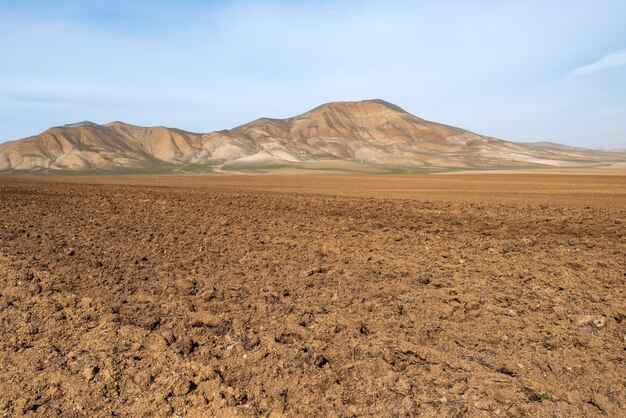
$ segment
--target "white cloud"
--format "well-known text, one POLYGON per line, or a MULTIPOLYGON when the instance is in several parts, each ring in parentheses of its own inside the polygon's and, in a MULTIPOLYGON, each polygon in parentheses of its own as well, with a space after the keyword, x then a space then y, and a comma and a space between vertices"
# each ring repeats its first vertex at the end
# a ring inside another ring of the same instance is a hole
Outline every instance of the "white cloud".
POLYGON ((618 66, 626 65, 626 49, 622 50, 619 50, 604 56, 600 59, 590 64, 583 66, 579 67, 572 71, 572 74, 577 75, 584 75, 594 73, 606 69, 618 66))

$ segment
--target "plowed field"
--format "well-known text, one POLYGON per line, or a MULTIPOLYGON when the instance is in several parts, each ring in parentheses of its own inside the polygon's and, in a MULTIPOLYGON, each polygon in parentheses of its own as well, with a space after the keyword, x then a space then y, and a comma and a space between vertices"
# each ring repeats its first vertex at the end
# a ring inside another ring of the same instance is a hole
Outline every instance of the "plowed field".
POLYGON ((626 405, 626 176, 590 176, 488 174, 439 176, 323 176, 153 177, 0 177, 0 415, 7 416, 369 416, 625 416, 626 405))

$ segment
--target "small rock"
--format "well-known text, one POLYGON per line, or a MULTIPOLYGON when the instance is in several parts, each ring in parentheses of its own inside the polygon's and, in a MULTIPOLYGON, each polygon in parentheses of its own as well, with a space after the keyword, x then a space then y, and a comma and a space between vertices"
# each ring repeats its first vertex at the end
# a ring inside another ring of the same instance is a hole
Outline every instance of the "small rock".
POLYGON ((186 379, 178 379, 173 385, 171 389, 173 394, 177 396, 183 396, 190 392, 193 386, 193 384, 190 380, 186 379))
POLYGON ((304 275, 305 277, 309 277, 314 275, 317 274, 322 274, 327 272, 328 271, 326 268, 322 267, 318 267, 313 269, 312 269, 305 272, 304 275))
POLYGON ((205 327, 214 328, 219 326, 222 322, 221 318, 209 312, 205 311, 197 311, 199 312, 194 312, 190 314, 190 322, 193 327, 205 327))
POLYGON ((85 368, 84 368, 82 372, 83 377, 88 381, 91 381, 99 371, 98 367, 93 366, 89 366, 85 368))
POLYGON ((133 377, 134 382, 141 388, 145 390, 151 385, 154 378, 151 373, 150 373, 146 371, 142 371, 138 373, 133 377))
POLYGON ((168 345, 170 345, 176 341, 176 339, 174 335, 171 331, 167 330, 161 333, 161 335, 165 340, 168 345))
POLYGON ((395 372, 389 372, 383 377, 382 381, 385 386, 390 387, 394 387, 394 386, 396 382, 399 378, 399 374, 395 372))
POLYGON ((474 406, 479 409, 485 410, 489 410, 490 407, 490 403, 488 399, 480 399, 474 403, 474 406))
POLYGON ((138 326, 151 331, 156 329, 160 324, 160 319, 158 316, 154 315, 144 315, 146 316, 141 316, 136 319, 135 324, 138 326))
POLYGON ((345 408, 350 416, 359 416, 359 407, 355 405, 350 405, 345 408))
POLYGON ((101 374, 101 375, 104 380, 108 382, 112 380, 114 378, 115 374, 113 370, 109 369, 105 369, 101 374))
POLYGON ((479 300, 472 300, 465 303, 465 311, 469 311, 476 310, 480 308, 481 304, 479 300))
POLYGON ((209 302, 216 297, 217 290, 215 288, 211 288, 211 289, 204 290, 200 295, 201 299, 205 302, 209 302))
POLYGON ((463 395, 468 389, 467 385, 464 383, 457 383, 449 389, 448 390, 449 393, 455 395, 463 395))
POLYGON ((604 327, 606 324, 606 320, 604 316, 600 315, 600 316, 595 317, 592 322, 595 327, 599 329, 604 327))
POLYGON ((78 305, 81 308, 87 308, 91 307, 93 300, 92 298, 86 297, 82 297, 78 305))
POLYGON ((187 355, 193 352, 195 346, 193 341, 190 337, 186 336, 182 336, 182 337, 178 339, 176 346, 177 351, 181 354, 186 355, 187 355))
POLYGON ((598 329, 603 328, 606 324, 606 318, 602 315, 583 315, 576 317, 576 322, 578 326, 592 326, 598 329))
POLYGON ((402 393, 406 395, 410 395, 413 384, 407 379, 403 377, 399 377, 395 385, 396 389, 402 393))
POLYGON ((431 279, 430 274, 426 273, 419 275, 416 279, 416 283, 418 284, 425 285, 429 284, 431 281, 431 279))

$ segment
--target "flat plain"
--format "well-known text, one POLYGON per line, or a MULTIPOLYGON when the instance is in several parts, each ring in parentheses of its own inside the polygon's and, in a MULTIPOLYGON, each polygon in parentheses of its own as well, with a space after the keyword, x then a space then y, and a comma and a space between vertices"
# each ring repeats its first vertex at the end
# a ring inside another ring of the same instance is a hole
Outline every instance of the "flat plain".
POLYGON ((83 416, 577 416, 623 416, 626 409, 626 179, 623 172, 571 174, 509 173, 426 175, 113 176, 0 177, 0 415, 83 416))

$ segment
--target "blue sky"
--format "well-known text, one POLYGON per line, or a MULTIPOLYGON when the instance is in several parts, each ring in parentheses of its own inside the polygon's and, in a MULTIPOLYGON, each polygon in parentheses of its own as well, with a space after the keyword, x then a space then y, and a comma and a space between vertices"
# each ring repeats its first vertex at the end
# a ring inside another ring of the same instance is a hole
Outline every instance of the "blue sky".
POLYGON ((200 132, 230 128, 262 116, 282 118, 293 116, 328 101, 382 98, 424 118, 461 127, 486 135, 519 141, 551 141, 593 147, 626 141, 626 0, 498 1, 493 0, 387 1, 349 0, 269 1, 66 1, 0 0, 0 142, 38 133, 51 126, 85 120, 101 123, 118 120, 139 125, 164 125, 200 132))

